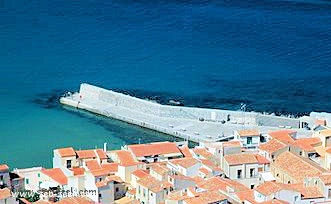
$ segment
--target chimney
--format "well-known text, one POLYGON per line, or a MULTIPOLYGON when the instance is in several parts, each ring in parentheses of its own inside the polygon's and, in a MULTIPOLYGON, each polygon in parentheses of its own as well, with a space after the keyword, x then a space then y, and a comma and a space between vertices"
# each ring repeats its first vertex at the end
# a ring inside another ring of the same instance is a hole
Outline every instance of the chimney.
POLYGON ((103 151, 106 152, 107 150, 107 143, 105 142, 103 147, 103 151))

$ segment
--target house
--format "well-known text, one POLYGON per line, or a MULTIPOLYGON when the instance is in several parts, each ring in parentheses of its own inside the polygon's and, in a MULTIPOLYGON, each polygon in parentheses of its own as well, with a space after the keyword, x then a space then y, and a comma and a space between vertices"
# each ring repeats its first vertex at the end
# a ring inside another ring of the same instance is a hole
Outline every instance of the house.
POLYGON ((331 146, 331 129, 325 129, 320 131, 314 132, 314 133, 312 137, 317 137, 321 140, 322 144, 323 147, 326 148, 331 146))
POLYGON ((270 202, 276 199, 284 201, 290 203, 307 203, 307 204, 319 202, 324 201, 324 197, 317 187, 311 186, 306 186, 302 183, 294 184, 284 184, 273 182, 265 182, 258 186, 254 190, 254 196, 255 200, 259 203, 264 202, 270 202))
POLYGON ((318 175, 327 171, 313 162, 311 160, 292 153, 292 152, 287 151, 280 154, 271 165, 271 171, 275 177, 277 182, 288 184, 303 183, 305 178, 308 177, 313 177, 318 175))
POLYGON ((206 177, 219 176, 223 174, 223 171, 220 166, 217 165, 211 161, 207 159, 201 159, 199 160, 202 166, 201 167, 199 170, 200 171, 199 174, 201 176, 204 178, 206 177))
POLYGON ((76 154, 75 150, 71 147, 66 147, 68 148, 62 148, 53 150, 53 168, 67 168, 78 167, 79 165, 76 158, 76 154))
POLYGON ((168 168, 166 163, 153 163, 150 167, 150 175, 157 179, 157 180, 162 181, 167 180, 167 179, 171 172, 172 171, 168 168))
POLYGON ((224 156, 224 160, 223 169, 224 173, 229 179, 237 181, 243 184, 252 189, 256 185, 258 184, 258 165, 259 167, 258 161, 255 156, 254 154, 246 153, 241 153, 239 154, 234 154, 226 155, 224 156))
POLYGON ((148 176, 137 181, 136 199, 141 203, 146 204, 153 204, 164 203, 167 195, 168 195, 172 188, 172 186, 169 182, 165 181, 160 181, 151 176, 148 176))
POLYGON ((177 146, 176 143, 170 142, 155 142, 157 143, 128 145, 127 149, 133 156, 136 161, 148 163, 167 161, 167 160, 177 158, 183 157, 183 156, 180 150, 177 146))
POLYGON ((263 172, 270 171, 270 161, 263 156, 259 154, 254 154, 254 155, 258 162, 258 172, 263 172))
POLYGON ((254 192, 254 197, 255 201, 259 202, 263 202, 267 201, 272 200, 275 198, 275 194, 282 189, 282 187, 279 183, 273 182, 265 182, 259 185, 255 188, 253 194, 254 192))
POLYGON ((322 143, 319 137, 313 137, 309 138, 302 138, 295 140, 291 146, 291 151, 292 151, 299 154, 300 156, 307 157, 309 158, 314 156, 317 154, 316 147, 322 146, 322 143))
POLYGON ((16 204, 15 198, 13 197, 9 188, 2 188, 4 189, 0 189, 0 204, 16 204))
POLYGON ((48 190, 52 188, 56 188, 58 187, 63 190, 65 190, 67 189, 68 179, 64 172, 59 168, 54 168, 50 169, 42 169, 38 175, 39 185, 39 189, 44 189, 48 190))
POLYGON ((248 129, 244 130, 235 131, 234 136, 236 139, 240 141, 244 148, 252 149, 256 149, 259 145, 260 141, 260 132, 259 134, 258 130, 246 130, 248 129))
POLYGON ((322 194, 325 199, 331 200, 331 173, 323 173, 315 177, 312 177, 306 178, 304 182, 306 186, 313 186, 317 187, 322 194))
POLYGON ((203 191, 196 194, 194 195, 196 196, 189 197, 184 198, 183 203, 183 204, 206 203, 212 203, 227 204, 228 202, 228 197, 219 191, 218 190, 215 190, 211 191, 203 191))
POLYGON ((0 164, 0 189, 7 188, 7 187, 9 188, 11 187, 10 183, 10 179, 9 168, 6 164, 0 164))
POLYGON ((39 190, 41 171, 44 168, 40 167, 31 167, 33 168, 18 169, 14 169, 13 172, 14 173, 18 175, 19 177, 24 178, 24 189, 26 190, 30 190, 35 192, 39 190))
POLYGON ((171 185, 173 189, 178 190, 187 189, 185 188, 191 187, 195 185, 195 179, 194 179, 191 177, 185 176, 181 174, 176 174, 176 173, 168 176, 168 181, 171 185))
POLYGON ((131 184, 133 188, 136 188, 137 186, 137 182, 138 180, 148 176, 150 175, 146 170, 138 169, 134 171, 133 171, 131 175, 131 184))
POLYGON ((178 159, 173 159, 168 161, 167 166, 169 169, 175 172, 179 172, 179 173, 184 175, 185 176, 193 177, 194 176, 198 176, 199 172, 199 169, 201 166, 200 162, 197 159, 193 158, 180 158, 178 159))
POLYGON ((297 132, 294 130, 285 129, 283 130, 270 131, 267 135, 267 140, 276 139, 286 144, 292 144, 297 137, 297 132))
POLYGON ((263 156, 268 160, 270 161, 274 161, 277 157, 280 154, 284 152, 289 150, 289 146, 287 144, 280 141, 276 139, 272 139, 267 142, 259 146, 259 154, 263 156))

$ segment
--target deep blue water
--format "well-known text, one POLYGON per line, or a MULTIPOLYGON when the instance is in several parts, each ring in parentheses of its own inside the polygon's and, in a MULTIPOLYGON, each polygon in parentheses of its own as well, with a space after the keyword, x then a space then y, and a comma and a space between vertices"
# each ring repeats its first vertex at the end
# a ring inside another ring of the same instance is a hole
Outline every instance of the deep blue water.
POLYGON ((137 138, 147 141, 170 139, 158 134, 111 120, 106 120, 84 113, 69 111, 54 103, 57 96, 67 90, 77 90, 82 81, 113 89, 120 90, 142 97, 155 98, 161 102, 173 98, 181 100, 187 105, 192 106, 238 109, 241 102, 247 103, 250 110, 281 113, 301 114, 313 111, 331 111, 331 1, 269 1, 257 0, 245 1, 237 0, 227 1, 169 0, 165 1, 125 0, 54 1, 0 0, 0 140, 0 162, 6 162, 15 167, 24 167, 34 165, 50 166, 53 147, 72 146, 76 148, 91 148, 102 145, 106 140, 111 148, 117 148, 124 143, 137 142, 137 138))

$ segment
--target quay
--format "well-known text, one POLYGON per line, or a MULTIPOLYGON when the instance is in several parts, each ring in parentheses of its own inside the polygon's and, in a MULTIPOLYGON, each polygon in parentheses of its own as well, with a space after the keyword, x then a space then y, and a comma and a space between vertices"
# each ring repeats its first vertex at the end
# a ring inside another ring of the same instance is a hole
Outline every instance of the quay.
POLYGON ((211 142, 227 140, 233 137, 236 130, 249 129, 256 129, 262 134, 267 133, 271 130, 284 129, 294 129, 301 135, 308 135, 312 132, 306 129, 311 125, 311 118, 307 116, 300 118, 293 118, 270 115, 254 112, 248 112, 201 108, 177 106, 163 105, 150 101, 134 97, 84 83, 80 85, 79 92, 67 94, 59 99, 61 104, 84 110, 129 123, 135 125, 153 130, 195 142, 211 142))

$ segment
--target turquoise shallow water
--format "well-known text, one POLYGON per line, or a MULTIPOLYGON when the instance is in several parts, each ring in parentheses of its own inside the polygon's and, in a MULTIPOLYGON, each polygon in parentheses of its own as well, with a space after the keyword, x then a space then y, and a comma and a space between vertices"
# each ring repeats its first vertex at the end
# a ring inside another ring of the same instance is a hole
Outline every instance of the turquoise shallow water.
POLYGON ((177 1, 114 0, 106 1, 49 1, 5 0, 0 3, 0 162, 7 162, 13 167, 50 166, 53 148, 64 146, 73 146, 77 148, 93 148, 107 142, 110 148, 119 148, 121 144, 138 142, 138 137, 143 142, 156 140, 173 139, 116 121, 104 120, 89 114, 65 110, 54 101, 62 92, 78 90, 80 82, 87 82, 109 88, 122 90, 141 97, 150 97, 165 103, 170 98, 178 99, 191 106, 223 108, 237 110, 241 102, 247 103, 249 110, 276 112, 280 114, 302 114, 312 111, 331 111, 331 86, 330 82, 331 72, 331 4, 327 1, 223 1, 217 0, 197 1, 193 0, 177 1))

